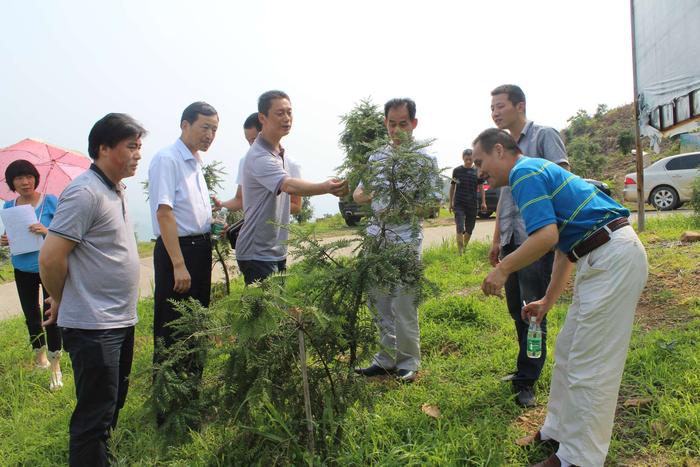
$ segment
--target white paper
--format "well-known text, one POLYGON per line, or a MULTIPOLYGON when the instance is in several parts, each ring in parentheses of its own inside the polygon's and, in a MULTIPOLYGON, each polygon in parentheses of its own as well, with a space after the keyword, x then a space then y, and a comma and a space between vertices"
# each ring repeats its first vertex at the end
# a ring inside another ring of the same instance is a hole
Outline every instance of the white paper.
POLYGON ((43 243, 43 236, 29 231, 29 226, 38 222, 35 210, 31 205, 27 204, 0 210, 0 216, 5 227, 10 247, 10 251, 12 255, 17 255, 30 252, 39 251, 43 243))

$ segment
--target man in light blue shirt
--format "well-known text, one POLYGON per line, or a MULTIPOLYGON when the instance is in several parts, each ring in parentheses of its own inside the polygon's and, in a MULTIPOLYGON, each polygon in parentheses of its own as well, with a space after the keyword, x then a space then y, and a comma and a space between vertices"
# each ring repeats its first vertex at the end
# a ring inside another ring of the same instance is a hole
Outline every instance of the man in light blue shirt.
MULTIPOLYGON (((167 350, 180 337, 167 325, 181 316, 169 301, 195 298, 204 308, 210 305, 212 247, 210 233, 212 219, 209 193, 203 174, 200 152, 207 151, 215 137, 219 122, 216 110, 206 102, 195 102, 184 110, 181 120, 181 135, 174 144, 159 151, 154 157, 149 168, 149 198, 154 233, 157 237, 154 253, 155 288, 154 293, 154 366, 156 367, 166 358, 167 350)), ((191 377, 200 379, 203 369, 193 360, 185 366, 191 377)), ((165 413, 159 413, 156 418, 160 426, 165 420, 165 413)), ((153 377, 158 377, 157 367, 153 377)))

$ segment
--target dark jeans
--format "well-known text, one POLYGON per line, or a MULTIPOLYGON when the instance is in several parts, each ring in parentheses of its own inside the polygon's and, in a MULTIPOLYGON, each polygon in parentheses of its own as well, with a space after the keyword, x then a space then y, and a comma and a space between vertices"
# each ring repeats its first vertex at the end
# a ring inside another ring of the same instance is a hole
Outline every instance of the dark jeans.
POLYGON ((56 325, 52 325, 45 328, 46 333, 45 337, 41 324, 44 318, 39 301, 39 289, 41 288, 45 302, 48 295, 41 282, 39 273, 29 272, 14 269, 15 283, 28 330, 31 344, 34 349, 38 349, 47 344, 48 339, 48 351, 56 351, 61 349, 61 335, 59 330, 56 325))
POLYGON ((111 432, 116 426, 120 409, 124 406, 128 389, 128 378, 131 370, 134 342, 134 326, 123 328, 100 330, 86 330, 67 328, 62 329, 65 348, 70 356, 73 368, 77 401, 69 426, 69 466, 109 466, 109 456, 107 442, 111 432))
MULTIPOLYGON (((168 324, 181 317, 180 313, 171 305, 170 300, 183 300, 191 297, 197 300, 203 307, 208 307, 210 302, 211 284, 212 250, 211 241, 207 235, 196 237, 181 237, 179 242, 187 270, 191 277, 191 286, 188 292, 181 294, 173 291, 174 283, 174 274, 171 260, 160 236, 156 242, 154 250, 154 277, 155 281, 154 300, 154 352, 153 357, 154 371, 158 371, 156 367, 168 357, 167 350, 181 337, 168 324)), ((184 362, 184 369, 194 378, 201 379, 203 369, 193 356, 191 362, 184 362)), ((162 422, 164 414, 158 414, 158 421, 162 422)))
MULTIPOLYGON (((527 357, 527 335, 529 324, 521 319, 521 310, 523 306, 523 300, 527 303, 541 299, 545 294, 550 281, 554 256, 554 252, 550 252, 530 265, 510 275, 505 283, 505 292, 508 309, 514 321, 518 339, 519 347, 517 362, 517 373, 513 381, 514 386, 532 386, 540 376, 546 357, 546 349, 547 323, 546 316, 541 323, 542 335, 542 350, 540 358, 535 359, 527 357)), ((512 242, 503 247, 501 253, 503 257, 516 250, 518 245, 512 242)))
POLYGON ((244 277, 244 281, 247 286, 257 281, 261 281, 275 273, 286 271, 286 259, 279 261, 269 261, 247 260, 238 260, 238 265, 240 270, 244 277))

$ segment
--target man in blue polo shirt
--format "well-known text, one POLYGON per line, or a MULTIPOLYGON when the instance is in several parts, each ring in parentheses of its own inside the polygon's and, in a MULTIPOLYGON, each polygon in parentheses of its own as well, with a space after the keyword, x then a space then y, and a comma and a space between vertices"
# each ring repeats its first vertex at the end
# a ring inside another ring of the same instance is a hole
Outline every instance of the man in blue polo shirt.
POLYGON ((646 253, 627 219, 629 211, 591 185, 550 161, 522 156, 516 142, 507 132, 495 128, 483 131, 474 142, 474 161, 479 169, 479 176, 495 187, 509 186, 525 223, 528 238, 518 249, 503 258, 483 281, 482 289, 486 295, 500 295, 508 275, 525 267, 555 248, 555 257, 550 284, 543 298, 523 307, 522 318, 528 321, 531 315, 541 322, 566 287, 571 270, 576 266, 575 288, 565 323, 558 335, 547 416, 543 426, 531 439, 540 441, 551 439, 559 442, 558 452, 536 466, 603 465, 609 446, 617 397, 631 334, 635 310, 647 277, 646 253))

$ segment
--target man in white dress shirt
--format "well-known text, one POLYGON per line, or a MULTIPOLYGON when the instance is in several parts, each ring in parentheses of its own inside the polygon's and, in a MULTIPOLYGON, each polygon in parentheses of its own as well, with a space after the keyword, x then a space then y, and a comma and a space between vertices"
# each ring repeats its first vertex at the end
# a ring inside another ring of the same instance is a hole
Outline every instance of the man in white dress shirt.
MULTIPOLYGON (((167 325, 181 316, 169 300, 185 300, 191 297, 207 308, 210 301, 212 252, 210 233, 212 218, 209 194, 203 174, 201 152, 207 151, 215 137, 219 122, 216 110, 206 102, 195 102, 184 110, 181 120, 181 135, 175 143, 159 151, 154 157, 149 168, 149 198, 154 233, 157 239, 154 251, 155 288, 154 293, 154 377, 158 371, 158 365, 167 358, 168 350, 180 337, 167 325)), ((193 359, 185 364, 184 370, 193 378, 201 378, 203 368, 193 359)), ((157 419, 159 426, 165 421, 165 414, 159 413, 157 419)))

